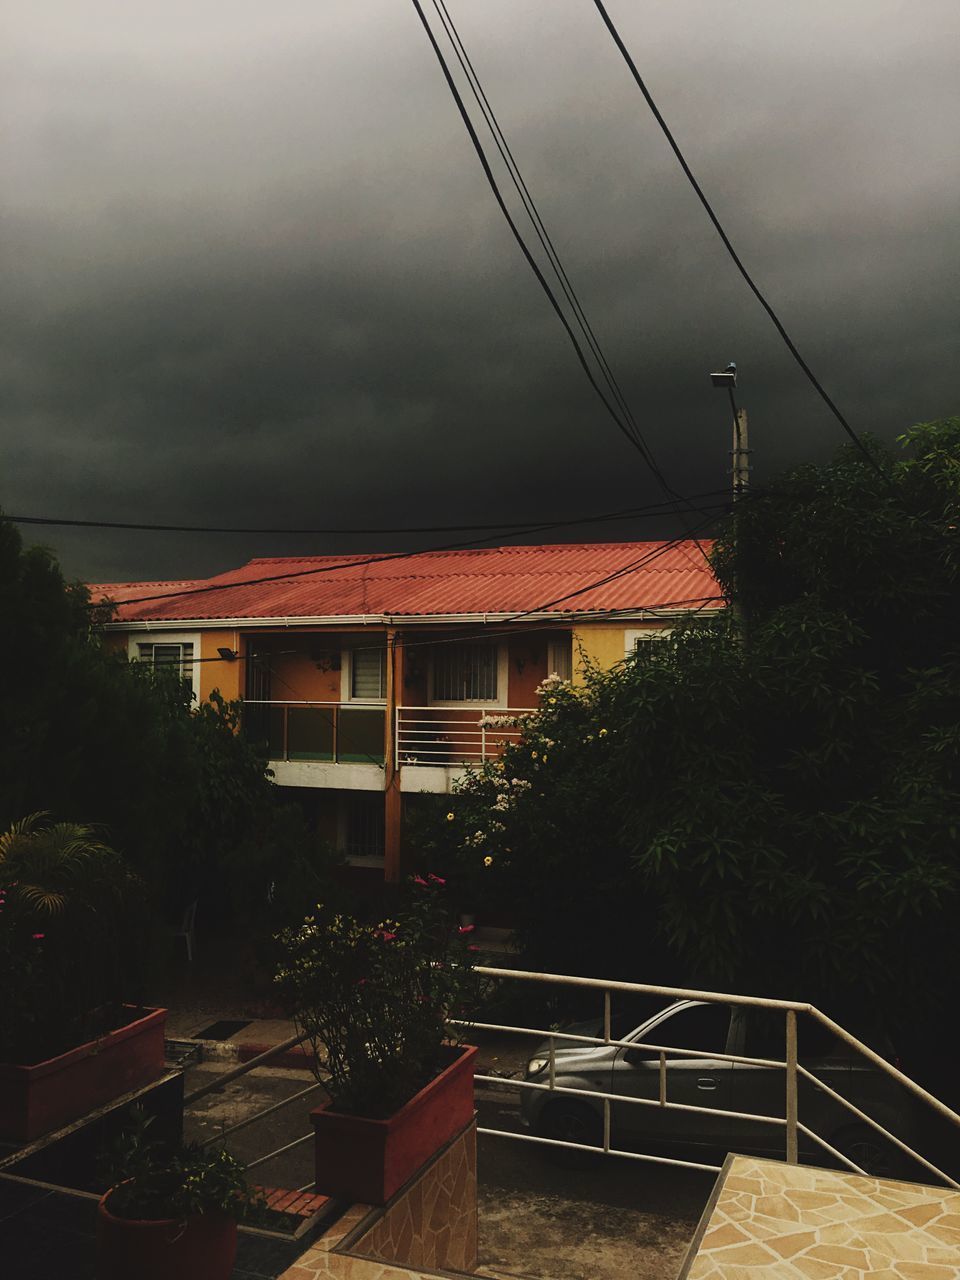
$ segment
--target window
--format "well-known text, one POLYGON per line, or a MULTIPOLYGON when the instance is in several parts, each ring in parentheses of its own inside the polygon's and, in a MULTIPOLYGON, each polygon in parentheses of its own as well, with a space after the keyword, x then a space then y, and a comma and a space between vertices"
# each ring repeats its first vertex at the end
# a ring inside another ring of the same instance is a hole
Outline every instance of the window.
POLYGON ((572 635, 564 635, 549 640, 548 644, 547 665, 547 675, 558 675, 562 679, 568 681, 572 679, 572 635))
POLYGON ((346 797, 344 833, 344 850, 350 860, 358 862, 371 861, 382 863, 384 852, 384 806, 382 793, 371 794, 362 792, 355 792, 346 797))
POLYGON ((191 679, 193 664, 193 644, 189 642, 160 642, 156 643, 138 643, 138 661, 151 665, 157 670, 171 670, 184 679, 191 679))
POLYGON ((432 672, 432 699, 436 702, 496 702, 498 698, 498 648, 492 642, 471 644, 454 644, 438 646, 433 655, 432 672))
POLYGON ((194 701, 199 701, 202 664, 198 660, 201 656, 201 636, 199 632, 177 632, 159 630, 137 632, 127 638, 127 655, 129 660, 142 663, 158 670, 173 672, 190 685, 194 701))
POLYGON ((386 696, 386 667, 387 653, 385 645, 379 647, 371 645, 353 650, 351 656, 351 673, 350 698, 357 700, 384 700, 386 696))
POLYGON ((672 632, 672 628, 647 628, 649 629, 625 630, 624 637, 625 656, 630 657, 636 652, 640 644, 669 636, 672 632))
POLYGON ((700 1051, 708 1056, 725 1051, 731 1011, 729 1006, 720 1004, 698 1004, 681 1010, 653 1028, 645 1037, 649 1043, 671 1047, 700 1051))

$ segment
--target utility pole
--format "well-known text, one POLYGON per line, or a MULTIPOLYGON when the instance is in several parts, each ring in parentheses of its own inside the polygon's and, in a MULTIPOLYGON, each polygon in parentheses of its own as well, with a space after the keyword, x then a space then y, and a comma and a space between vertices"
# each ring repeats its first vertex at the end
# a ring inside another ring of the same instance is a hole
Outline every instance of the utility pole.
POLYGON ((746 409, 736 407, 732 387, 730 393, 731 408, 733 417, 733 448, 731 453, 732 463, 733 492, 735 500, 744 495, 749 487, 749 474, 750 470, 748 436, 748 423, 746 409))
POLYGON ((715 388, 728 390, 733 429, 733 447, 731 452, 733 492, 736 500, 748 490, 750 465, 749 461, 748 426, 746 410, 738 408, 734 394, 737 383, 737 365, 731 361, 724 370, 712 373, 710 378, 715 388))
POLYGON ((732 419, 733 437, 731 455, 731 468, 734 504, 734 534, 736 541, 736 568, 737 590, 741 603, 734 605, 734 614, 738 621, 743 641, 747 639, 748 627, 742 604, 742 587, 745 576, 744 549, 743 511, 737 509, 749 488, 750 454, 748 435, 748 423, 746 409, 738 408, 734 392, 737 384, 737 365, 731 361, 724 370, 710 374, 713 386, 719 389, 727 388, 732 419))

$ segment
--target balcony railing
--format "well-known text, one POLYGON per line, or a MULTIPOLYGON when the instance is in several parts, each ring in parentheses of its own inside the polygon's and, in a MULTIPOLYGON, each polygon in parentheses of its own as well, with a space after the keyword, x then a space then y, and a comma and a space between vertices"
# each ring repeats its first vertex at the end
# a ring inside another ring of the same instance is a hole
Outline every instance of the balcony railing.
POLYGON ((336 763, 368 763, 383 764, 385 739, 385 707, 350 703, 307 701, 297 702, 249 700, 244 703, 244 729, 250 740, 266 744, 269 758, 276 761, 310 761, 336 763))
POLYGON ((533 713, 534 708, 470 707, 400 707, 396 709, 397 762, 402 765, 431 765, 454 766, 480 763, 498 757, 505 743, 517 741, 520 735, 520 724, 523 718, 533 713))

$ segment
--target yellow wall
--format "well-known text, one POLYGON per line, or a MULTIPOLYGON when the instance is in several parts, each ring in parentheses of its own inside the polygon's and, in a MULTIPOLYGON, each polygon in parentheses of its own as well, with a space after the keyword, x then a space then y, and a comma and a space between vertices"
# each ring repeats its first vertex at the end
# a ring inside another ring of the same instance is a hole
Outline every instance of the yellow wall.
POLYGON ((574 664, 573 685, 583 684, 583 672, 580 651, 581 647, 585 657, 595 662, 605 671, 625 659, 625 631, 663 630, 664 622, 653 621, 649 623, 632 622, 615 626, 583 624, 573 634, 573 658, 574 664))

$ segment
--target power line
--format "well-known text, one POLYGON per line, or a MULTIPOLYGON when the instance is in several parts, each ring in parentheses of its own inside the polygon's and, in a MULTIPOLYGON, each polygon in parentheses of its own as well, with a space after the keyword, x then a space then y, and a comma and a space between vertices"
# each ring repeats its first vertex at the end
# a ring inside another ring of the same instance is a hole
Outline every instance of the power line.
MULTIPOLYGON (((521 200, 574 310, 585 336, 603 370, 615 399, 619 399, 626 411, 626 422, 612 405, 597 382, 577 338, 544 275, 529 249, 507 207, 477 133, 449 67, 419 0, 411 0, 429 40, 495 199, 517 243, 571 340, 580 363, 591 385, 620 431, 633 444, 656 479, 664 494, 679 499, 679 495, 672 489, 647 445, 593 334, 578 301, 574 303, 569 282, 552 242, 547 250, 545 228, 542 236, 538 227, 542 222, 532 201, 521 200)), ((475 97, 500 149, 501 154, 519 191, 522 178, 491 109, 484 110, 485 95, 465 50, 454 25, 444 7, 447 21, 445 26, 475 97)), ((691 535, 704 559, 709 559, 700 543, 691 535)), ((443 22, 443 15, 434 1, 443 22)))
MULTIPOLYGON (((58 517, 3 514, 2 518, 14 524, 110 529, 133 531, 290 536, 333 536, 413 534, 463 532, 470 530, 516 530, 557 528, 661 514, 662 509, 677 505, 680 499, 672 498, 662 502, 587 516, 551 521, 515 521, 508 525, 487 523, 435 526, 298 528, 226 527, 109 521, 58 517)), ((729 491, 721 488, 682 498, 684 504, 725 494, 729 491)))
POLYGON ((634 416, 604 353, 542 218, 461 37, 444 0, 433 0, 434 5, 510 177, 530 220, 539 241, 550 263, 618 406, 635 434, 650 452, 634 416))
POLYGON ((649 468, 656 474, 656 463, 643 443, 631 430, 611 403, 597 381, 581 346, 549 283, 522 236, 503 198, 478 135, 450 70, 419 0, 411 0, 430 43, 476 153, 493 196, 518 246, 566 332, 588 381, 618 429, 633 447, 638 450, 649 468))
POLYGON ((728 253, 742 277, 771 320, 794 359, 848 436, 870 465, 886 484, 892 486, 890 478, 883 470, 821 383, 803 357, 773 308, 751 276, 718 218, 645 83, 616 26, 608 13, 602 0, 594 0, 595 6, 628 67, 637 85, 675 155, 685 176, 696 194, 728 253))

